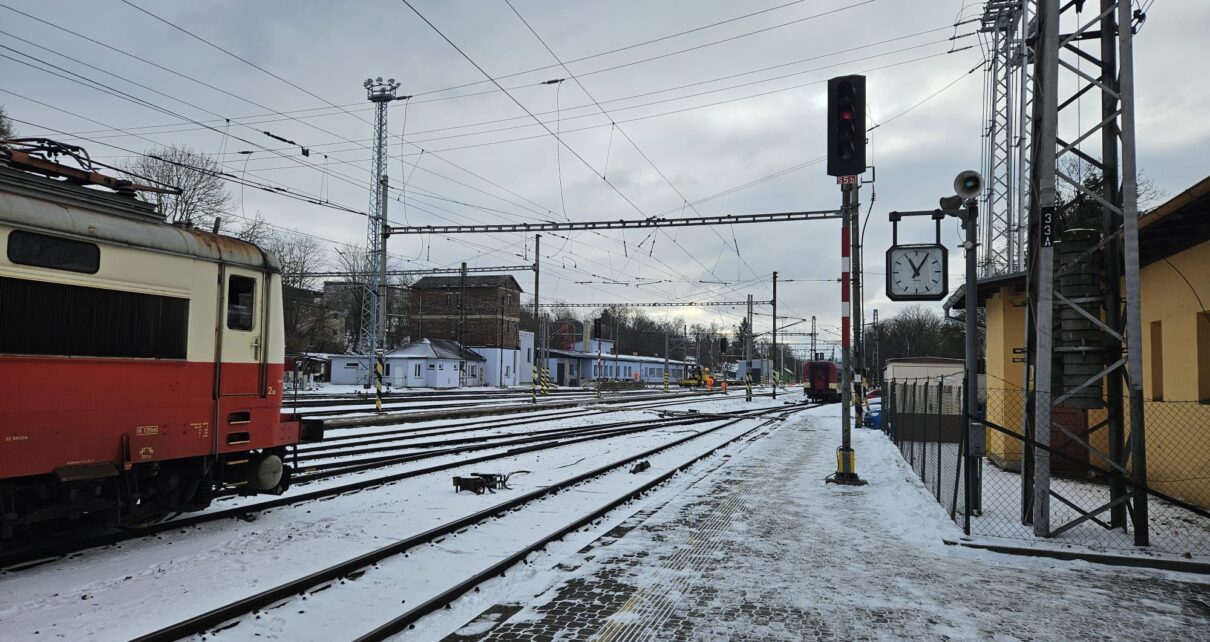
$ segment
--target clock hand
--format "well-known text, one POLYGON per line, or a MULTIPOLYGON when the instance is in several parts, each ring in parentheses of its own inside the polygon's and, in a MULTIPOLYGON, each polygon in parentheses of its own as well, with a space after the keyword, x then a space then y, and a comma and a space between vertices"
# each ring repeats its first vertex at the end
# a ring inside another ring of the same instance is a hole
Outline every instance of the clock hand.
POLYGON ((912 268, 913 272, 912 278, 916 278, 920 275, 920 271, 924 263, 922 259, 920 266, 916 264, 912 262, 910 258, 907 259, 912 268))

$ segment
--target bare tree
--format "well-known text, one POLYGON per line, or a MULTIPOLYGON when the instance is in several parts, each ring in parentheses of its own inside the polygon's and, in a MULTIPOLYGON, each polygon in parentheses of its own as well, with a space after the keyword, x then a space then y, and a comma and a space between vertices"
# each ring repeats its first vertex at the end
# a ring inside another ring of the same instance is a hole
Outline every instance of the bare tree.
POLYGON ((231 212, 233 201, 218 173, 220 169, 218 163, 206 155, 185 146, 171 145, 164 148, 153 150, 124 165, 124 169, 133 175, 137 174, 181 189, 180 195, 158 194, 149 195, 167 222, 201 226, 210 224, 216 216, 231 212))
POLYGON ((270 249, 278 247, 286 236, 299 236, 285 231, 275 232, 268 221, 258 211, 250 218, 244 218, 239 225, 231 235, 247 242, 270 249))
POLYGON ((16 132, 11 120, 8 118, 3 106, 0 106, 0 139, 8 139, 16 136, 16 132))

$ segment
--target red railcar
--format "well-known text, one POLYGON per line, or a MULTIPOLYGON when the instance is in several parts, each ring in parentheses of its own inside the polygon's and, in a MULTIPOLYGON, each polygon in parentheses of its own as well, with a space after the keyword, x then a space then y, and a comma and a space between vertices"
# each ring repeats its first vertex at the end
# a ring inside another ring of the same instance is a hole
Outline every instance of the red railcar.
POLYGON ((815 402, 836 402, 840 400, 840 392, 839 369, 835 362, 824 360, 804 362, 802 380, 804 384, 806 395, 815 402))
POLYGON ((288 449, 300 440, 300 422, 281 414, 284 346, 279 268, 274 258, 254 245, 209 232, 166 224, 151 204, 138 200, 128 183, 55 164, 21 150, 0 146, 0 391, 0 538, 42 522, 89 517, 113 526, 146 523, 170 513, 198 509, 222 493, 282 493, 289 485, 288 449), (109 192, 88 183, 120 188, 109 192))

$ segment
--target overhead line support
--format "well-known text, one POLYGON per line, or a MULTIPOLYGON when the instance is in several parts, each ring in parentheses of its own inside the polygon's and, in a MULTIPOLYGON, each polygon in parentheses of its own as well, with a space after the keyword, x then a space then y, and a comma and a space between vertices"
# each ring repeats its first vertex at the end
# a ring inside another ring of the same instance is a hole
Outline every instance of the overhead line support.
POLYGON ((559 222, 435 226, 392 226, 384 228, 384 234, 442 234, 535 232, 552 231, 572 231, 614 229, 642 229, 754 223, 784 222, 808 220, 837 219, 842 217, 840 210, 818 210, 810 211, 709 216, 677 218, 622 219, 609 221, 559 222))

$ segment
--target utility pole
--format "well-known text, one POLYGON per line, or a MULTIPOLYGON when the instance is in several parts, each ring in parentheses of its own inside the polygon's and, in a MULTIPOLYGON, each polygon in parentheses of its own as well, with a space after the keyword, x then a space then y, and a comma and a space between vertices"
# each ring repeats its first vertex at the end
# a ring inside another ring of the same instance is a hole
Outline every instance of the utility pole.
POLYGON ((753 358, 753 351, 754 347, 753 342, 753 297, 750 293, 747 297, 747 331, 744 344, 744 357, 748 368, 751 369, 751 361, 753 358))
POLYGON ((813 315, 811 318, 810 352, 809 360, 817 360, 817 345, 816 341, 817 333, 816 317, 813 315))
MULTIPOLYGON (((458 341, 461 352, 465 350, 466 336, 466 300, 467 278, 467 263, 463 262, 461 266, 460 280, 459 309, 458 341)), ((461 387, 466 385, 466 364, 464 360, 460 359, 460 371, 459 378, 461 387)))
POLYGON ((874 342, 872 350, 872 362, 871 367, 872 373, 872 379, 875 379, 878 384, 881 385, 881 373, 882 371, 880 359, 880 335, 878 323, 878 309, 874 309, 872 317, 873 321, 874 342))
POLYGON ((669 370, 669 334, 667 326, 665 327, 664 355, 664 370, 663 374, 664 386, 664 392, 668 392, 669 370))
MULTIPOLYGON (((534 315, 533 360, 531 376, 535 391, 539 378, 539 345, 539 339, 541 330, 539 313, 540 259, 540 234, 535 234, 534 288, 533 317, 534 315)), ((536 391, 533 401, 536 405, 536 391)))
POLYGON ((385 82, 380 78, 364 80, 363 86, 367 92, 367 98, 375 107, 374 136, 375 148, 371 186, 372 196, 367 220, 365 273, 363 277, 363 291, 357 351, 363 356, 367 369, 366 388, 372 379, 377 382, 376 408, 381 409, 381 382, 383 366, 379 350, 385 343, 384 307, 385 302, 384 277, 386 238, 383 232, 389 228, 386 224, 386 160, 387 104, 396 99, 396 90, 399 85, 393 78, 385 82))
POLYGON ((773 270, 772 277, 772 344, 773 354, 770 363, 775 372, 772 381, 772 398, 776 399, 777 395, 778 381, 781 372, 780 363, 780 353, 777 346, 777 290, 778 272, 773 270))

